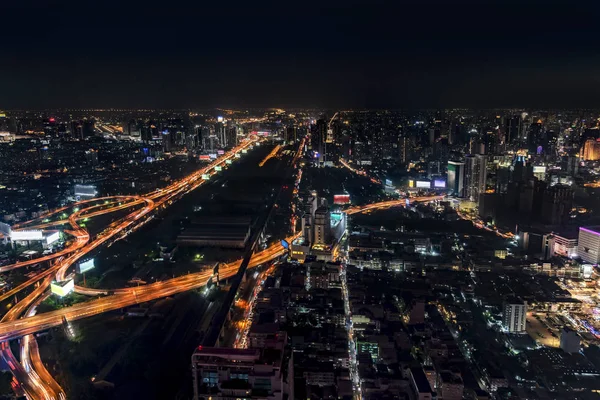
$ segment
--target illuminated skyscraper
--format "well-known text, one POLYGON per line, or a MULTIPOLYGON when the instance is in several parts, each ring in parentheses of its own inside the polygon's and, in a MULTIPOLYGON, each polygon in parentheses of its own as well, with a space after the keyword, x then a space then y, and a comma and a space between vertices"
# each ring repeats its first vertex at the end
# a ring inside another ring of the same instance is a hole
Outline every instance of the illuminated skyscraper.
POLYGON ((600 159, 600 139, 588 138, 584 143, 580 153, 581 158, 587 161, 594 161, 600 159))
POLYGON ((448 161, 448 178, 447 180, 448 194, 452 196, 460 197, 464 197, 464 177, 465 163, 461 162, 452 161, 448 161))
POLYGON ((484 155, 478 154, 474 156, 467 156, 465 160, 465 197, 468 197, 472 201, 478 201, 480 194, 485 192, 486 188, 487 172, 487 157, 484 155))
POLYGON ((594 226, 592 227, 579 227, 578 248, 577 253, 583 261, 593 264, 597 264, 600 263, 600 226, 594 226))

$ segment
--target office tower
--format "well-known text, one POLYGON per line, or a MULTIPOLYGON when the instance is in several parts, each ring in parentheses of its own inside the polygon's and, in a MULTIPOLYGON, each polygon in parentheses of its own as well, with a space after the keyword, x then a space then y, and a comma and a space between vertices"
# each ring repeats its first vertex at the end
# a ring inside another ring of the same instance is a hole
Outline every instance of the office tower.
POLYGON ((150 125, 148 124, 143 124, 140 128, 140 132, 141 140, 146 143, 150 143, 153 139, 152 130, 150 125))
POLYGON ((95 122, 97 122, 93 119, 89 119, 85 118, 84 119, 82 123, 82 136, 83 138, 90 137, 95 135, 95 122))
POLYGON ((325 159, 325 155, 326 143, 325 143, 327 132, 327 123, 325 119, 319 119, 313 127, 313 132, 311 138, 312 149, 314 153, 319 166, 322 166, 325 159))
POLYGON ((521 115, 519 133, 519 141, 523 144, 527 142, 527 136, 529 132, 529 128, 531 123, 531 117, 528 113, 524 112, 521 115))
POLYGON ((79 139, 83 139, 83 125, 82 121, 78 120, 75 120, 71 121, 71 137, 79 139))
POLYGON ((500 194, 504 194, 508 192, 508 187, 510 180, 511 172, 509 166, 499 166, 496 171, 496 181, 495 192, 500 194))
POLYGON ((532 123, 529 127, 529 131, 527 135, 527 141, 528 149, 531 154, 536 154, 539 146, 544 147, 545 143, 545 134, 541 119, 536 122, 532 123))
POLYGON ((233 148, 233 147, 237 146, 238 141, 237 138, 237 130, 236 126, 228 124, 226 128, 226 139, 227 147, 233 148))
POLYGON ((98 161, 98 151, 93 149, 92 149, 85 151, 86 163, 89 165, 93 166, 97 166, 99 162, 98 161))
POLYGON ((474 156, 469 155, 465 159, 465 197, 469 198, 472 201, 479 201, 479 195, 486 192, 487 170, 487 157, 484 155, 478 154, 474 156))
POLYGON ((581 257, 582 260, 588 263, 595 264, 600 263, 600 226, 592 226, 588 227, 580 227, 579 230, 577 254, 581 257))
POLYGON ((185 146, 188 151, 192 151, 198 148, 198 145, 197 136, 193 134, 187 134, 185 138, 185 146))
POLYGON ((505 142, 508 144, 512 144, 518 142, 520 136, 521 118, 518 116, 511 116, 505 118, 504 128, 505 130, 505 142))
POLYGON ((581 338, 577 332, 567 327, 563 327, 561 331, 560 338, 560 347, 564 352, 569 353, 579 353, 581 349, 581 338))
POLYGON ((314 243, 320 245, 324 245, 330 243, 331 231, 331 220, 329 208, 325 205, 318 208, 315 213, 314 222, 314 243))
POLYGON ((503 306, 503 325, 505 330, 510 333, 522 333, 526 332, 526 324, 527 302, 512 298, 506 301, 503 306))
POLYGON ((170 140, 172 145, 178 145, 180 146, 185 144, 185 128, 183 120, 180 118, 168 118, 164 129, 170 134, 170 140))
POLYGON ((590 161, 595 161, 600 159, 600 139, 588 138, 584 143, 580 152, 580 156, 583 160, 590 161))
POLYGON ((448 161, 448 178, 447 180, 448 194, 452 196, 460 197, 464 197, 464 177, 465 163, 461 162, 452 161, 448 161))
POLYGON ((45 134, 51 136, 58 136, 58 124, 55 118, 53 117, 48 117, 50 118, 45 118, 43 121, 43 129, 45 134))
POLYGON ((220 147, 222 147, 222 148, 227 146, 227 141, 225 129, 224 121, 223 117, 218 117, 214 129, 214 133, 218 142, 220 147))
POLYGON ((172 143, 172 139, 170 131, 164 130, 161 136, 162 140, 162 145, 164 153, 165 152, 171 152, 173 146, 172 143))
POLYGON ((541 218, 543 223, 554 225, 561 225, 568 221, 573 204, 574 192, 571 187, 563 185, 556 185, 545 188, 542 200, 541 218))
POLYGON ((284 139, 286 143, 294 143, 297 139, 297 128, 294 126, 288 126, 285 131, 285 135, 284 139))
POLYGON ((304 206, 304 214, 302 218, 302 231, 303 235, 304 243, 308 244, 312 244, 314 241, 314 232, 313 230, 315 214, 318 207, 318 198, 316 192, 313 192, 306 202, 304 206))
POLYGON ((407 134, 403 134, 399 139, 399 144, 398 148, 399 152, 399 159, 401 163, 405 164, 409 163, 412 158, 413 150, 414 152, 414 147, 413 138, 407 134))

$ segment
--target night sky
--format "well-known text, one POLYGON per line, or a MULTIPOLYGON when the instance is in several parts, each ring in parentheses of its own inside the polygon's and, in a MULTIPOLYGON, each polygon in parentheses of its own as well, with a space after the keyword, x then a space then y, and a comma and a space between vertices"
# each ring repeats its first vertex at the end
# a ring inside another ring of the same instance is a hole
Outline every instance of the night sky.
POLYGON ((183 2, 178 0, 133 2, 119 1, 60 1, 4 0, 0 2, 0 109, 74 107, 343 107, 366 108, 435 107, 600 107, 600 6, 597 1, 574 2, 532 1, 337 1, 268 2, 260 1, 183 2))

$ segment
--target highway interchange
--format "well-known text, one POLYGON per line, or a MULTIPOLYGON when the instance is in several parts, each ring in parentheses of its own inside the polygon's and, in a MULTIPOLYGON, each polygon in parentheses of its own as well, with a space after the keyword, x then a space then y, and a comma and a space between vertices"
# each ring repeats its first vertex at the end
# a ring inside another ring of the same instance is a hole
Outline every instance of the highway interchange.
MULTIPOLYGON (((35 288, 5 314, 0 323, 0 353, 9 366, 15 378, 12 384, 30 399, 66 399, 64 391, 45 368, 40 358, 36 340, 33 334, 62 324, 66 321, 73 321, 202 287, 213 277, 212 269, 142 286, 108 290, 75 286, 75 292, 96 297, 88 301, 41 314, 36 314, 36 306, 49 296, 49 285, 54 280, 60 281, 66 279, 69 269, 88 254, 102 245, 118 239, 139 228, 151 217, 153 211, 163 209, 181 196, 206 182, 207 175, 215 174, 215 167, 224 165, 229 160, 260 143, 256 137, 242 143, 208 165, 163 189, 141 196, 112 196, 83 201, 58 209, 37 219, 20 224, 17 228, 28 229, 39 229, 68 224, 72 228, 68 232, 72 238, 63 250, 40 258, 1 267, 0 273, 48 261, 49 267, 20 285, 0 296, 1 301, 29 287, 35 288), (134 207, 140 205, 144 206, 111 224, 93 239, 87 231, 77 223, 82 220, 134 207), (20 337, 20 361, 14 356, 8 341, 20 337), (70 210, 74 212, 66 219, 48 220, 70 210)), ((253 254, 248 267, 253 268, 281 257, 288 251, 279 243, 253 254)), ((402 199, 349 208, 346 213, 351 214, 404 205, 406 200, 402 199)), ((241 264, 240 260, 219 268, 219 278, 225 279, 235 275, 241 264)), ((412 202, 436 200, 439 196, 411 198, 412 202)), ((297 234, 285 239, 290 243, 296 238, 297 234)))

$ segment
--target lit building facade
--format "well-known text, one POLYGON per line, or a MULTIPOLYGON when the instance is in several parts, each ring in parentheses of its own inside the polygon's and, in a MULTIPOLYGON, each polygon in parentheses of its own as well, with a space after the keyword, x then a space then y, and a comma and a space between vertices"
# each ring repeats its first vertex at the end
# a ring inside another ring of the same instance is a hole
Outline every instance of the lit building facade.
POLYGON ((523 301, 516 300, 513 300, 505 302, 503 312, 503 325, 506 331, 510 333, 524 333, 526 330, 526 324, 527 302, 523 301))
POLYGON ((583 261, 593 264, 598 264, 600 261, 600 227, 579 227, 578 248, 577 253, 583 261))

